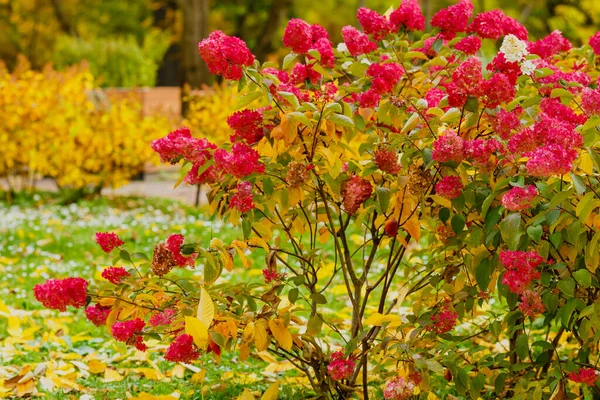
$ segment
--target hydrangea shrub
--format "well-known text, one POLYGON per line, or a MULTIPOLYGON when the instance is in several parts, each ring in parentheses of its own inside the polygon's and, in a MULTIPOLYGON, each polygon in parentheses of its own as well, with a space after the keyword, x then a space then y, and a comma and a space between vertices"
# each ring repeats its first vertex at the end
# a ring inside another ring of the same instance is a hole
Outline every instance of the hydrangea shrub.
POLYGON ((200 244, 175 232, 168 238, 159 238, 152 257, 137 253, 112 235, 100 234, 97 243, 117 256, 97 286, 54 280, 36 289, 36 295, 48 308, 81 307, 81 290, 88 293, 87 317, 95 324, 104 323, 114 338, 144 351, 149 338, 167 343, 166 360, 189 363, 210 353, 217 361, 223 351, 237 353, 242 363, 255 351, 269 351, 292 362, 307 378, 318 396, 400 399, 450 395, 466 398, 564 398, 582 395, 588 398, 600 396, 598 357, 600 333, 600 199, 597 175, 599 169, 598 34, 581 48, 575 48, 557 31, 537 41, 528 41, 527 29, 498 9, 476 15, 470 0, 463 0, 434 14, 428 33, 417 0, 405 0, 387 16, 362 7, 356 14, 362 28, 343 27, 344 43, 334 46, 323 28, 298 19, 290 20, 282 40, 291 51, 281 65, 258 63, 241 40, 216 32, 199 44, 200 53, 213 72, 237 82, 242 92, 237 111, 228 118, 231 143, 218 146, 184 127, 151 144, 164 162, 183 163, 185 183, 210 185, 210 210, 241 229, 239 239, 226 243, 218 237, 200 244), (263 281, 232 283, 232 274, 250 268, 262 269, 263 281), (482 44, 499 48, 492 60, 485 60, 479 52, 482 44), (179 268, 195 268, 194 280, 178 279, 179 268), (48 294, 55 289, 73 297, 71 301, 48 294))

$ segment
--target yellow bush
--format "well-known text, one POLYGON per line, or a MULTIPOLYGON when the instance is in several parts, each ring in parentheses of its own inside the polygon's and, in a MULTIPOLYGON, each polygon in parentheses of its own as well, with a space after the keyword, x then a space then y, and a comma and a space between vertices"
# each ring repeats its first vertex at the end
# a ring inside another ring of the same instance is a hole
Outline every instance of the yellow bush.
POLYGON ((54 178, 59 186, 78 189, 108 186, 114 187, 124 184, 133 176, 141 172, 145 163, 158 161, 150 146, 152 140, 162 136, 172 128, 172 121, 157 115, 142 117, 140 102, 127 99, 113 99, 109 101, 94 101, 98 93, 94 91, 94 79, 87 69, 77 66, 60 73, 49 68, 40 71, 32 71, 26 61, 22 61, 12 73, 0 66, 0 176, 8 178, 9 182, 15 178, 32 178, 38 176, 48 176, 54 178))
POLYGON ((192 92, 187 96, 188 108, 184 122, 184 125, 189 127, 195 137, 205 137, 210 141, 218 145, 229 142, 229 137, 233 132, 227 125, 227 118, 235 112, 239 97, 237 87, 227 82, 205 88, 199 91, 192 92))

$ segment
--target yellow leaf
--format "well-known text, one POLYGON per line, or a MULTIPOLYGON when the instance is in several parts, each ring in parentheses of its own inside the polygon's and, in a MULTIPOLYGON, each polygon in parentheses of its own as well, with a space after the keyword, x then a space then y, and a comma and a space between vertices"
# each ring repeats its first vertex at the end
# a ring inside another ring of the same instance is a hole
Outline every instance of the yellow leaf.
POLYGON ((248 241, 248 245, 253 246, 258 246, 262 247, 265 251, 269 251, 269 247, 267 243, 264 239, 255 236, 255 237, 250 238, 248 241))
POLYGON ((266 327, 266 321, 263 319, 261 319, 256 322, 255 327, 255 345, 258 351, 263 351, 267 349, 270 343, 270 339, 266 327))
POLYGON ((109 314, 106 321, 106 328, 111 329, 118 317, 120 310, 121 310, 120 305, 120 300, 117 300, 112 307, 112 309, 109 314))
POLYGON ((205 379, 206 373, 206 369, 203 369, 199 371, 201 372, 194 373, 190 379, 191 383, 203 383, 205 379))
POLYGON ((94 360, 91 360, 87 363, 88 367, 88 371, 93 374, 99 374, 105 371, 107 365, 104 363, 98 360, 92 359, 94 360))
POLYGON ((193 317, 185 316, 185 332, 193 337, 195 344, 201 349, 205 349, 207 344, 208 338, 208 328, 200 319, 193 317))
POLYGON ((178 364, 171 369, 170 374, 171 377, 174 377, 182 379, 184 377, 185 369, 182 365, 178 364))
POLYGON ((275 338, 281 347, 286 350, 291 350, 293 342, 291 334, 288 329, 283 323, 280 318, 276 318, 268 321, 269 327, 275 338))
POLYGON ((245 389, 243 393, 236 399, 239 400, 255 400, 255 398, 252 394, 248 389, 245 389))
POLYGON ((200 289, 200 300, 199 300, 197 316, 200 321, 202 321, 207 328, 210 326, 214 318, 214 305, 212 300, 209 294, 203 286, 200 289))
POLYGON ((403 226, 403 227, 417 242, 420 238, 420 223, 418 217, 415 216, 410 218, 403 226))
POLYGON ((243 342, 245 343, 241 343, 239 348, 240 350, 240 360, 243 362, 248 359, 250 352, 250 348, 248 344, 248 343, 243 342))
POLYGON ((118 382, 124 379, 124 377, 116 370, 111 368, 107 368, 106 370, 105 368, 104 382, 108 383, 109 382, 118 382))
POLYGON ((429 197, 437 203, 447 208, 452 208, 451 201, 448 199, 444 197, 437 195, 430 195, 429 197))
POLYGON ((276 400, 278 399, 279 387, 280 383, 278 379, 277 381, 270 386, 265 392, 261 398, 261 400, 276 400))
POLYGON ((399 323, 400 321, 400 317, 396 315, 384 315, 380 313, 375 313, 371 315, 364 321, 365 326, 366 325, 381 326, 382 324, 386 322, 395 323, 399 323))
POLYGON ((254 339, 255 335, 255 326, 254 322, 250 321, 246 326, 244 329, 242 336, 242 341, 248 343, 252 341, 254 339))

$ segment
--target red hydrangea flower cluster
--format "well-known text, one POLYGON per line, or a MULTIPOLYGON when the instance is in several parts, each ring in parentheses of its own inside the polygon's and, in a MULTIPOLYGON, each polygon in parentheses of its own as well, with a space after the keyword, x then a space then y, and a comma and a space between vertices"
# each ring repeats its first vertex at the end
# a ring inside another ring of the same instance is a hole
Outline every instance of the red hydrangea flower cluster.
POLYGON ((374 161, 378 168, 382 171, 391 174, 398 174, 401 170, 401 166, 398 160, 398 154, 394 151, 383 148, 379 148, 374 153, 374 161))
POLYGON ((193 341, 193 336, 186 334, 182 334, 177 336, 173 342, 168 346, 164 359, 170 361, 175 362, 179 362, 188 363, 199 358, 200 354, 196 348, 193 341))
POLYGON ((527 172, 533 176, 547 177, 553 175, 563 175, 569 173, 572 169, 572 164, 577 157, 577 151, 572 149, 567 149, 555 144, 551 144, 546 146, 535 149, 534 151, 525 155, 530 157, 526 164, 527 172))
POLYGON ((103 306, 99 304, 95 304, 97 305, 92 305, 88 306, 85 310, 86 317, 90 321, 96 326, 100 326, 105 324, 108 317, 111 311, 111 306, 103 306))
POLYGON ((477 139, 464 141, 464 154, 466 158, 472 161, 474 165, 486 166, 491 156, 496 152, 503 150, 503 146, 500 142, 493 138, 491 139, 477 139))
POLYGON ((450 302, 449 300, 446 300, 441 309, 433 315, 431 317, 432 324, 427 326, 426 325, 426 330, 436 332, 434 333, 440 334, 447 333, 455 327, 458 318, 458 314, 451 309, 450 302))
POLYGON ((406 380, 402 377, 398 376, 387 382, 384 391, 384 399, 389 400, 406 400, 412 397, 415 388, 415 384, 408 380, 406 380))
POLYGON ((589 44, 596 55, 600 55, 600 32, 598 32, 592 36, 589 40, 589 44))
POLYGON ((540 102, 540 107, 542 111, 542 117, 546 116, 557 121, 543 121, 542 125, 546 125, 548 123, 570 123, 569 128, 573 129, 578 125, 583 124, 587 121, 587 116, 576 114, 573 109, 561 103, 558 98, 545 98, 540 102))
POLYGON ((503 206, 507 209, 511 211, 518 211, 526 209, 531 207, 531 202, 534 197, 538 195, 538 191, 536 187, 532 185, 529 185, 524 188, 518 187, 514 187, 510 190, 504 194, 501 201, 503 206))
POLYGON ((455 44, 455 49, 461 51, 466 54, 470 55, 474 55, 478 51, 480 50, 482 44, 480 38, 476 36, 471 35, 465 37, 455 44))
POLYGON ((274 281, 280 281, 285 278, 286 274, 282 273, 278 273, 275 269, 267 268, 266 268, 262 270, 263 277, 264 279, 266 284, 269 284, 274 281))
POLYGON ((174 309, 165 309, 164 311, 155 314, 151 316, 148 322, 150 325, 154 327, 166 325, 170 325, 176 312, 174 309))
POLYGON ((505 75, 508 79, 511 85, 516 85, 517 79, 522 75, 522 71, 518 61, 507 61, 505 55, 500 52, 494 58, 487 66, 486 69, 487 70, 494 73, 501 73, 505 75))
POLYGON ((366 35, 371 35, 376 42, 382 40, 385 36, 394 31, 394 27, 386 17, 370 9, 364 7, 358 8, 357 18, 363 29, 366 35))
POLYGON ((437 12, 431 20, 431 26, 436 27, 440 29, 444 38, 449 40, 455 37, 457 32, 466 32, 469 20, 473 13, 474 7, 470 0, 461 0, 456 4, 448 7, 437 12))
POLYGON ((118 285, 123 278, 131 275, 122 267, 108 267, 103 270, 101 274, 103 278, 116 285, 118 285))
POLYGON ((510 291, 514 293, 521 294, 532 281, 540 278, 541 274, 537 268, 544 260, 537 252, 533 251, 526 252, 524 251, 501 251, 499 254, 500 261, 506 269, 502 281, 503 284, 507 285, 510 291))
POLYGON ((232 195, 229 205, 229 208, 235 208, 244 213, 249 211, 255 208, 255 205, 253 201, 252 184, 251 182, 243 181, 238 183, 237 188, 237 192, 232 195))
POLYGON ((584 88, 581 94, 581 105, 584 111, 589 115, 600 115, 600 91, 597 89, 584 88))
POLYGON ((478 58, 472 57, 460 64, 453 72, 451 81, 447 84, 448 100, 450 106, 455 107, 462 107, 467 101, 469 96, 478 98, 484 93, 485 87, 482 72, 482 66, 481 62, 478 58))
POLYGON ((425 27, 425 19, 417 0, 402 0, 400 6, 390 14, 389 18, 390 22, 393 26, 395 31, 403 27, 411 31, 423 31, 425 27))
POLYGON ((528 34, 526 28, 513 18, 506 15, 500 10, 495 10, 487 11, 476 15, 472 22, 468 28, 468 32, 473 32, 482 38, 487 38, 496 40, 511 33, 521 40, 527 40, 528 34))
POLYGON ((283 41, 284 46, 291 48, 296 54, 306 54, 312 49, 316 50, 320 53, 321 57, 320 63, 324 66, 330 68, 334 67, 334 56, 331 43, 327 31, 321 26, 317 24, 311 25, 301 19, 295 18, 290 20, 284 32, 283 41))
POLYGON ((183 235, 179 234, 173 234, 168 237, 165 242, 167 250, 171 252, 174 261, 178 266, 183 267, 188 266, 193 267, 195 264, 195 256, 194 254, 187 256, 181 255, 181 247, 184 241, 183 235))
POLYGON ((545 307, 543 303, 542 299, 538 292, 533 291, 529 290, 525 290, 521 295, 521 302, 519 305, 519 307, 525 316, 535 317, 545 311, 545 307))
POLYGON ((95 240, 97 244, 99 244, 103 251, 107 254, 111 252, 114 248, 119 247, 125 244, 115 233, 107 233, 97 232, 95 235, 95 240))
POLYGON ((371 87, 366 91, 360 95, 360 103, 361 107, 375 107, 381 98, 381 95, 392 92, 393 89, 398 83, 402 77, 405 71, 401 65, 394 63, 372 63, 369 67, 366 73, 367 76, 372 77, 371 87))
POLYGON ((519 117, 523 110, 520 106, 514 110, 509 112, 504 109, 500 109, 495 116, 489 115, 488 114, 487 118, 491 125, 494 132, 499 135, 502 139, 507 140, 515 134, 521 124, 519 117))
POLYGON ((344 26, 342 29, 342 33, 344 41, 348 50, 352 56, 357 56, 363 54, 367 54, 373 51, 377 48, 377 44, 370 41, 367 35, 361 32, 355 28, 351 26, 344 26))
POLYGON ((237 178, 242 178, 256 172, 260 173, 264 172, 264 165, 260 161, 260 156, 257 151, 245 144, 238 142, 233 144, 231 152, 221 149, 215 151, 214 157, 217 169, 229 174, 233 175, 237 178))
POLYGON ((67 306, 71 305, 76 308, 85 306, 86 302, 86 291, 88 284, 86 280, 78 278, 50 279, 42 284, 38 284, 33 288, 35 297, 39 301, 47 308, 61 311, 65 311, 67 306))
POLYGON ((314 85, 316 85, 321 77, 321 74, 316 71, 311 65, 307 65, 299 63, 296 63, 291 73, 290 77, 292 84, 302 84, 305 80, 310 79, 310 82, 314 85))
POLYGON ((169 133, 166 137, 152 141, 151 146, 155 152, 159 154, 161 161, 175 164, 183 158, 191 163, 203 165, 206 160, 210 158, 210 153, 209 149, 216 149, 216 146, 205 139, 199 139, 192 137, 191 130, 187 127, 183 127, 169 133))
POLYGON ((328 372, 331 378, 336 381, 350 378, 355 368, 356 364, 352 357, 345 359, 343 351, 338 351, 331 354, 331 361, 328 366, 328 372))
MULTIPOLYGON (((538 81, 545 85, 540 89, 540 93, 546 96, 549 96, 554 88, 562 88, 563 82, 572 83, 577 83, 580 85, 569 85, 567 89, 573 94, 577 94, 582 91, 582 89, 590 85, 591 79, 589 75, 581 71, 564 72, 556 69, 554 73, 545 77, 539 78, 538 81)), ((538 68, 541 68, 542 63, 538 61, 538 68)), ((547 68, 554 69, 551 66, 547 68)))
POLYGON ((486 81, 484 85, 483 104, 486 108, 494 108, 503 103, 507 103, 513 100, 516 92, 515 87, 507 75, 501 73, 493 74, 490 79, 486 81))
POLYGON ((429 90, 428 91, 425 96, 425 100, 427 101, 427 106, 430 108, 434 107, 438 107, 442 99, 446 96, 445 92, 438 88, 434 87, 429 90))
POLYGON ((143 351, 147 350, 147 346, 143 342, 143 338, 140 334, 145 326, 144 320, 137 318, 136 319, 116 322, 112 327, 112 333, 114 338, 118 341, 124 342, 130 345, 134 345, 138 350, 143 351))
POLYGON ((211 33, 208 38, 201 41, 198 45, 199 54, 206 63, 210 72, 214 74, 221 75, 226 79, 235 80, 239 80, 243 75, 242 66, 251 66, 254 62, 254 57, 246 45, 244 41, 236 37, 229 36, 218 30, 211 33))
POLYGON ((363 203, 371 196, 373 189, 371 185, 368 181, 361 177, 355 175, 345 182, 342 192, 343 202, 343 207, 346 212, 351 215, 355 214, 363 203))
POLYGON ((458 176, 446 176, 441 179, 435 186, 436 195, 437 194, 451 199, 460 196, 463 188, 464 187, 461 180, 458 176))
POLYGON ((545 59, 551 57, 560 52, 567 51, 571 49, 571 44, 568 39, 564 38, 559 30, 556 30, 551 33, 545 37, 539 40, 528 44, 528 51, 532 54, 536 54, 545 59))
POLYGON ((598 378, 598 373, 595 369, 591 368, 580 368, 579 370, 568 373, 568 378, 572 381, 578 383, 584 383, 590 386, 594 386, 598 378))
POLYGON ((236 112, 227 118, 227 125, 234 131, 234 135, 230 136, 230 141, 233 142, 240 140, 246 141, 249 145, 258 142, 264 136, 262 124, 262 113, 257 110, 252 110, 246 109, 236 112))
POLYGON ((464 142, 462 138, 458 136, 453 130, 447 130, 444 134, 438 137, 433 143, 433 148, 432 155, 433 159, 439 162, 447 162, 451 161, 460 163, 465 159, 464 148, 464 142))

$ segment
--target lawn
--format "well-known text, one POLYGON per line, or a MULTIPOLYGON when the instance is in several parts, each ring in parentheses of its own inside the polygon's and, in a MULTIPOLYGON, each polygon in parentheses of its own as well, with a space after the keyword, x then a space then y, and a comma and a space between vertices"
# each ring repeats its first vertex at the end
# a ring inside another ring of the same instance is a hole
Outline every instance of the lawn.
MULTIPOLYGON (((217 363, 209 353, 193 365, 181 365, 163 361, 163 353, 167 344, 149 340, 150 349, 145 354, 113 340, 104 327, 97 328, 86 320, 83 310, 70 309, 62 313, 45 309, 34 298, 32 288, 47 279, 77 276, 99 280, 101 270, 113 261, 94 243, 93 236, 97 231, 115 231, 126 243, 128 249, 151 254, 155 244, 165 239, 170 233, 177 232, 198 242, 207 242, 216 235, 226 241, 238 236, 235 230, 209 218, 204 212, 171 200, 124 197, 89 201, 63 206, 52 195, 42 193, 18 198, 12 206, 0 201, 0 397, 28 396, 38 394, 55 399, 106 399, 149 398, 218 399, 232 399, 247 390, 257 395, 277 379, 284 378, 280 398, 306 398, 308 394, 302 385, 303 379, 290 370, 288 363, 277 361, 267 353, 255 354, 244 364, 238 362, 235 352, 223 354, 222 363, 217 363)), ((246 275, 236 275, 235 279, 261 279, 259 268, 247 270, 246 275)), ((179 271, 174 272, 198 277, 201 271, 179 271)))

